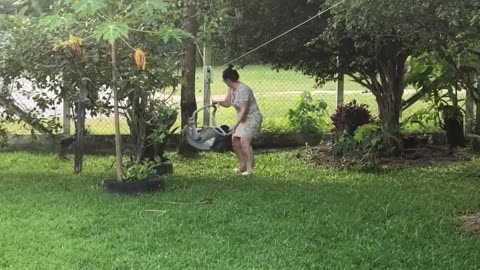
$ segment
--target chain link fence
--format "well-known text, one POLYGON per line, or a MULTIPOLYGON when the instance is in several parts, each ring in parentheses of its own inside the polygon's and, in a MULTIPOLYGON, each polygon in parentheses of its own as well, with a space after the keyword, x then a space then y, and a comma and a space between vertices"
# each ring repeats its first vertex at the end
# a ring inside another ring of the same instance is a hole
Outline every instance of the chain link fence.
MULTIPOLYGON (((335 111, 337 107, 337 90, 339 86, 337 81, 328 82, 322 85, 317 85, 314 79, 299 72, 292 70, 284 71, 286 70, 277 71, 268 66, 262 65, 249 65, 238 69, 240 76, 240 80, 251 87, 253 91, 264 117, 264 125, 263 130, 269 132, 282 132, 289 128, 289 124, 286 117, 289 110, 294 108, 297 101, 304 91, 309 91, 314 99, 319 100, 323 100, 327 105, 327 122, 330 122, 330 117, 335 111)), ((366 88, 346 76, 343 82, 343 104, 356 100, 358 103, 367 104, 370 110, 374 116, 378 116, 378 109, 375 98, 366 88)), ((223 83, 221 77, 222 70, 217 68, 212 87, 212 93, 214 98, 222 98, 227 92, 227 88, 223 83)), ((235 117, 234 109, 227 110, 222 108, 217 114, 220 123, 225 123, 229 124, 234 123, 235 117)), ((419 101, 403 112, 402 118, 406 119, 414 113, 426 107, 425 101, 419 101)), ((407 88, 404 95, 404 99, 410 98, 416 91, 411 88, 407 88)), ((201 90, 197 91, 202 94, 201 90)))
MULTIPOLYGON (((267 132, 280 133, 289 130, 289 124, 286 117, 289 110, 294 108, 296 102, 304 91, 310 91, 314 99, 321 99, 327 103, 328 116, 326 120, 330 121, 329 116, 333 114, 337 106, 337 81, 332 81, 320 86, 316 85, 314 79, 299 72, 291 70, 283 70, 277 71, 266 65, 248 65, 238 69, 241 81, 251 87, 264 116, 263 130, 267 132)), ((346 76, 344 80, 344 104, 354 100, 360 103, 367 104, 373 115, 378 116, 378 110, 374 96, 363 87, 346 76)), ((87 113, 86 125, 88 134, 93 135, 109 135, 114 134, 114 122, 113 117, 102 116, 92 117, 87 113)), ((214 67, 212 76, 211 93, 212 99, 221 99, 225 97, 228 90, 222 79, 223 67, 214 67)), ((234 109, 219 108, 217 112, 217 123, 231 125, 235 122, 236 113, 234 109)), ((203 68, 197 68, 196 77, 196 95, 198 108, 203 106, 203 68)), ((59 105, 55 110, 45 113, 46 117, 58 119, 59 123, 63 125, 64 121, 68 122, 68 113, 65 115, 63 106, 59 105)), ((8 124, 7 127, 11 134, 31 134, 31 128, 18 124, 8 124)), ((35 106, 31 98, 17 95, 15 99, 20 106, 27 111, 35 106)), ((427 106, 424 101, 419 101, 405 111, 402 116, 404 119, 427 106)), ((121 134, 129 134, 129 129, 125 118, 121 118, 121 134)), ((70 120, 70 129, 67 124, 62 132, 74 135, 75 129, 74 124, 70 120)), ((403 99, 407 99, 414 94, 415 90, 407 87, 403 99)), ((180 93, 176 92, 172 97, 172 101, 179 106, 180 100, 180 93)), ((204 121, 201 113, 198 120, 200 125, 204 121)), ((180 119, 177 119, 176 127, 180 125, 180 119)))

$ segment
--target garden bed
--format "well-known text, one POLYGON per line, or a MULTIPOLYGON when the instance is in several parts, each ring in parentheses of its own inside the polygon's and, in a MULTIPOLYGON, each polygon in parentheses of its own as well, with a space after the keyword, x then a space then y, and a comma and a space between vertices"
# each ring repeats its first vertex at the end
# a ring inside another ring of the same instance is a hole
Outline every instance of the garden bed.
POLYGON ((397 157, 377 157, 374 159, 369 159, 364 156, 356 158, 335 157, 332 151, 332 142, 324 142, 317 146, 309 148, 298 156, 312 161, 321 166, 340 168, 348 168, 363 164, 373 163, 382 166, 403 167, 401 166, 414 167, 419 167, 460 162, 471 161, 475 154, 468 149, 464 148, 450 149, 444 142, 442 138, 438 134, 422 135, 412 135, 404 136, 404 141, 405 147, 402 151, 401 155, 397 157))

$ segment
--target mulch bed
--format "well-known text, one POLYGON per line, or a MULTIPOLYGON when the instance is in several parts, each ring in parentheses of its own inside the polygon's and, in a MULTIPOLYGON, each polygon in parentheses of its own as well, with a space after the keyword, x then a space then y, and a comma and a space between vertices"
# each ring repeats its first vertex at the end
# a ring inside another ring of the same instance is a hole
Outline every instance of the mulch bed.
POLYGON ((475 155, 467 149, 458 148, 451 151, 448 146, 442 145, 434 145, 429 141, 424 138, 420 137, 415 143, 410 143, 407 148, 403 149, 401 156, 397 157, 382 157, 353 159, 344 157, 336 157, 332 152, 332 142, 325 142, 315 147, 310 147, 298 156, 314 162, 320 166, 325 167, 341 169, 346 169, 354 167, 358 165, 363 165, 373 161, 376 165, 392 167, 424 167, 434 165, 455 163, 460 162, 471 161, 475 155))

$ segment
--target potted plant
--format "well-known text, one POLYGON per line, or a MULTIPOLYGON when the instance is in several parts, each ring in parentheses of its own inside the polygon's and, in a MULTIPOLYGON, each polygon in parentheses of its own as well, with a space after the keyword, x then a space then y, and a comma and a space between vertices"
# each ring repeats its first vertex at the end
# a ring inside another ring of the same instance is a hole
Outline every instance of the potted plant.
POLYGON ((145 161, 141 163, 131 162, 125 163, 121 182, 116 179, 103 180, 103 185, 106 190, 113 193, 127 194, 151 193, 165 190, 165 177, 161 176, 157 174, 157 163, 150 161, 145 161))

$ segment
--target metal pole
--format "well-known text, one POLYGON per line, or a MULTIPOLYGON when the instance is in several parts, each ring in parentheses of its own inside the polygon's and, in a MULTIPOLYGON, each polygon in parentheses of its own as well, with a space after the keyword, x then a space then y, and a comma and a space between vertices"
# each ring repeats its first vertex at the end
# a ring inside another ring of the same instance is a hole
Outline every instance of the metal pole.
MULTIPOLYGON (((203 65, 204 85, 204 106, 210 105, 211 97, 211 87, 212 77, 211 79, 212 71, 212 66, 211 68, 212 60, 212 43, 210 37, 207 37, 206 42, 204 46, 204 61, 203 65)), ((204 126, 209 126, 210 124, 210 111, 208 110, 204 110, 204 114, 203 123, 204 126)))

